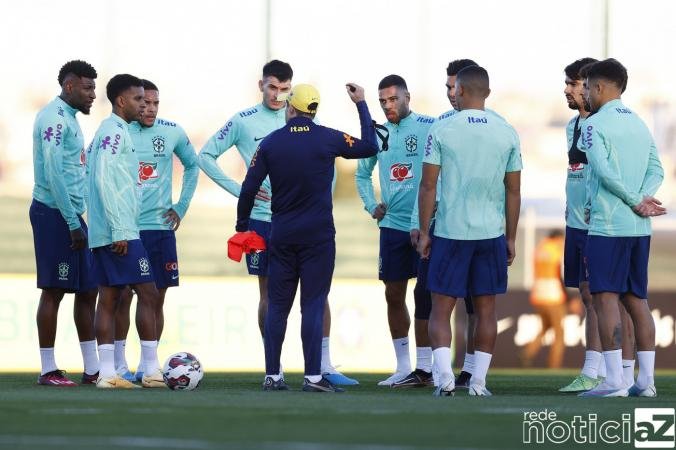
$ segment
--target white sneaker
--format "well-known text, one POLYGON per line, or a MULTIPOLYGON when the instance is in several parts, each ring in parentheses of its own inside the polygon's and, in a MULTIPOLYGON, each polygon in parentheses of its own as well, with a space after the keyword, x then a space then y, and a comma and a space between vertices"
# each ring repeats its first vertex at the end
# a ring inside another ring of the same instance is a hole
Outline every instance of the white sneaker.
POLYGON ((452 379, 444 386, 437 386, 433 393, 433 396, 437 397, 450 396, 454 396, 455 392, 455 384, 454 379, 452 379))
POLYGON ((407 376, 410 372, 410 370, 406 372, 396 372, 388 378, 377 383, 378 386, 391 386, 396 382, 401 380, 407 376))
POLYGON ((577 396, 584 397, 628 397, 628 389, 623 385, 617 386, 613 386, 609 384, 604 381, 597 386, 593 389, 582 393, 577 396))
POLYGON ((649 384, 646 388, 642 389, 635 384, 628 389, 628 396, 635 397, 657 397, 657 393, 654 384, 649 384))
POLYGON ((492 393, 486 388, 485 384, 475 383, 470 385, 468 389, 468 394, 471 396, 492 396, 492 393))

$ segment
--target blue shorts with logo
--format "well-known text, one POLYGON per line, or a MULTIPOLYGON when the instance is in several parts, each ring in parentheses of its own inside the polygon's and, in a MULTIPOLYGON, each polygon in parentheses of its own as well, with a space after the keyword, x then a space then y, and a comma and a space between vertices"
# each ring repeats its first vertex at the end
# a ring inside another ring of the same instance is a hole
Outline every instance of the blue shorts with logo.
POLYGON ((379 275, 379 280, 386 281, 403 281, 417 276, 418 256, 416 250, 411 244, 410 232, 383 227, 380 227, 380 234, 379 275))
POLYGON ((449 239, 433 236, 428 274, 428 288, 431 292, 458 298, 465 298, 469 296, 492 295, 505 293, 507 288, 507 249, 504 235, 496 238, 479 240, 459 240, 449 239))
POLYGON ((123 256, 113 253, 110 245, 93 248, 92 251, 94 258, 94 273, 99 286, 112 287, 121 287, 127 285, 132 285, 146 283, 154 281, 152 269, 148 256, 140 239, 126 241, 128 242, 127 254, 123 256))
POLYGON ((175 232, 172 230, 140 230, 140 239, 147 253, 150 263, 155 283, 158 289, 166 289, 166 288, 179 285, 179 276, 175 232))
POLYGON ((613 237, 589 235, 587 243, 587 260, 591 293, 612 292, 620 294, 631 293, 642 299, 647 299, 648 265, 650 242, 650 236, 628 237, 613 237))
POLYGON ((565 286, 575 288, 579 287, 580 283, 588 281, 586 265, 585 259, 587 239, 587 230, 578 229, 576 228, 566 227, 564 254, 564 280, 565 286))
MULTIPOLYGON (((246 254, 247 270, 250 275, 263 276, 268 277, 269 251, 265 250, 257 253, 246 254)), ((264 239, 266 246, 270 246, 270 239, 271 223, 264 221, 253 219, 249 219, 249 231, 254 231, 264 239)))
MULTIPOLYGON (((52 288, 58 288, 70 293, 94 290, 98 287, 92 271, 93 258, 90 250, 86 248, 76 251, 70 249, 71 241, 70 230, 58 208, 51 208, 33 198, 29 211, 29 215, 33 233, 37 273, 37 287, 41 289, 52 288)), ((86 235, 88 231, 87 226, 83 219, 79 217, 80 224, 86 235)))

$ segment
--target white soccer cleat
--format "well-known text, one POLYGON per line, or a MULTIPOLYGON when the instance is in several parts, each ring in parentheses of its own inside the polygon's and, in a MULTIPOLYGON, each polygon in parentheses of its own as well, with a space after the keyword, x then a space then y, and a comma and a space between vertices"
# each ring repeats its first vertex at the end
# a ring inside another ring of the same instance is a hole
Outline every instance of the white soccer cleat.
POLYGON ((635 384, 628 389, 628 396, 635 397, 657 397, 657 393, 654 384, 650 384, 645 388, 641 389, 635 384))
POLYGON ((405 378, 410 372, 411 371, 406 371, 408 372, 396 372, 388 378, 377 383, 378 386, 389 386, 391 387, 394 383, 399 381, 405 378))
POLYGON ((96 383, 96 388, 107 389, 135 389, 140 387, 122 378, 117 375, 105 378, 99 377, 96 383))
POLYGON ((165 388, 167 387, 164 381, 162 373, 159 369, 152 374, 144 374, 142 381, 142 386, 145 388, 165 388))
POLYGON ((492 393, 486 388, 485 384, 473 383, 475 384, 470 384, 469 388, 468 389, 468 394, 471 396, 492 396, 492 393))
POLYGON ((618 397, 628 397, 628 389, 622 385, 618 387, 609 385, 604 381, 597 386, 593 389, 582 393, 577 396, 582 397, 595 397, 599 398, 618 397))

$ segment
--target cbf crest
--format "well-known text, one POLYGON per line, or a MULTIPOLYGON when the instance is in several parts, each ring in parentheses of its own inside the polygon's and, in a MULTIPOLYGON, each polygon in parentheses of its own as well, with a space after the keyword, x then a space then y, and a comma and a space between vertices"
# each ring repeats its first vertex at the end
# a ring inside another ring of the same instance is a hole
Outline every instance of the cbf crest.
POLYGON ((152 140, 153 148, 155 153, 163 153, 165 149, 165 141, 164 137, 160 136, 154 136, 152 140))
POLYGON ((62 262, 58 264, 58 270, 59 280, 66 280, 68 279, 69 271, 69 264, 64 262, 62 262))
POLYGON ((405 138, 405 143, 407 152, 412 153, 417 151, 417 136, 415 135, 410 135, 405 138))

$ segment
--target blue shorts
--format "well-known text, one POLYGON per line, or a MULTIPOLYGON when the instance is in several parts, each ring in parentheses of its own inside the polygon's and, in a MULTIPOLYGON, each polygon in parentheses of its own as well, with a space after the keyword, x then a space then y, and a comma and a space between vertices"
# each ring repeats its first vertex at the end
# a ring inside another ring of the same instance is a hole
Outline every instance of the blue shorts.
POLYGON ((587 259, 589 274, 590 289, 592 294, 602 292, 611 292, 622 294, 629 292, 643 299, 647 299, 647 278, 650 241, 650 236, 630 237, 612 237, 589 235, 587 245, 587 259))
MULTIPOLYGON (((86 248, 74 252, 70 247, 71 243, 70 230, 58 208, 51 208, 33 198, 29 211, 29 216, 33 231, 37 273, 37 287, 41 289, 54 288, 64 289, 68 293, 96 290, 97 285, 92 270, 93 259, 90 250, 86 248)), ((86 235, 88 230, 84 220, 79 216, 80 224, 86 235)))
POLYGON ((576 228, 566 227, 564 254, 564 282, 566 287, 578 288, 581 282, 588 281, 585 259, 585 250, 587 242, 587 230, 578 229, 576 228))
POLYGON ((432 241, 428 279, 428 288, 431 292, 458 298, 466 298, 469 294, 473 297, 483 295, 493 295, 505 293, 507 288, 507 249, 504 235, 496 238, 480 240, 455 240, 433 236, 432 241))
POLYGON ((411 244, 410 232, 402 231, 389 228, 381 227, 380 232, 379 278, 379 280, 386 281, 403 281, 417 276, 418 256, 416 250, 411 244))
POLYGON ((140 239, 137 239, 128 241, 128 247, 126 256, 120 256, 112 252, 110 245, 93 248, 92 251, 94 258, 94 272, 99 286, 110 287, 118 287, 146 283, 154 281, 152 268, 146 252, 140 239))
POLYGON ((177 256, 175 232, 172 230, 142 230, 140 233, 140 239, 148 255, 155 283, 158 289, 164 289, 170 287, 179 285, 179 273, 178 269, 177 256))
MULTIPOLYGON (((246 255, 247 268, 250 275, 263 276, 268 277, 269 251, 266 250, 261 252, 253 253, 246 255)), ((253 219, 249 219, 249 231, 254 231, 264 239, 266 246, 270 245, 270 237, 271 223, 264 221, 253 219)))

